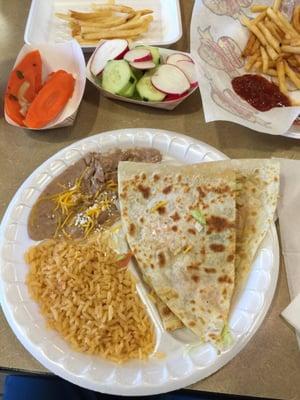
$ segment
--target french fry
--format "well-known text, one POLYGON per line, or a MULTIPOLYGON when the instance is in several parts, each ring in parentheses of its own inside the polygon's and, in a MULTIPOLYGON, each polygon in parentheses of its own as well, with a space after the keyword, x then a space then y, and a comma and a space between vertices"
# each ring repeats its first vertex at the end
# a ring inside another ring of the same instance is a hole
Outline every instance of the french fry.
POLYGON ((270 57, 273 61, 276 61, 278 59, 279 55, 271 46, 267 45, 268 46, 265 46, 267 52, 270 57))
POLYGON ((267 42, 265 38, 261 32, 256 25, 252 24, 248 18, 244 16, 242 18, 242 22, 258 39, 261 43, 262 44, 265 46, 267 45, 267 42))
POLYGON ((277 15, 280 20, 282 23, 286 28, 292 35, 299 36, 298 33, 289 22, 283 15, 280 11, 277 11, 277 15))
POLYGON ((268 8, 266 12, 267 12, 267 14, 272 21, 284 32, 286 31, 285 25, 282 22, 279 18, 277 14, 277 13, 273 12, 275 11, 269 7, 268 8))
POLYGON ((300 46, 293 46, 285 45, 281 47, 281 50, 284 52, 296 54, 300 54, 300 46))
POLYGON ((273 22, 269 20, 265 20, 265 25, 267 28, 278 41, 279 42, 281 42, 284 35, 281 35, 280 31, 278 30, 276 26, 273 22))
POLYGON ((266 9, 269 7, 267 6, 254 4, 254 6, 253 4, 250 8, 250 11, 253 13, 258 13, 266 11, 266 9))
POLYGON ((280 44, 279 42, 272 34, 262 22, 260 22, 257 24, 261 32, 263 33, 266 40, 270 45, 272 47, 278 52, 280 52, 280 44))
POLYGON ((271 76, 276 77, 278 76, 277 71, 276 69, 268 69, 267 74, 267 75, 271 76))
POLYGON ((62 13, 55 13, 55 16, 63 20, 71 22, 72 20, 73 22, 73 18, 70 15, 62 13))
POLYGON ((108 12, 127 13, 134 13, 134 9, 131 7, 126 6, 122 5, 118 5, 112 4, 113 5, 107 4, 92 4, 92 8, 96 11, 94 12, 108 12))
POLYGON ((251 54, 256 54, 254 53, 258 51, 260 47, 260 43, 258 39, 256 38, 254 45, 253 45, 251 54))
POLYGON ((247 71, 251 70, 251 69, 254 64, 258 59, 259 55, 258 51, 257 53, 256 53, 248 58, 248 60, 245 66, 245 70, 247 71))
POLYGON ((257 24, 265 18, 267 14, 266 15, 266 11, 263 12, 256 17, 256 18, 251 21, 251 24, 255 25, 257 24))
POLYGON ((132 37, 145 32, 148 30, 148 24, 143 22, 140 26, 134 29, 108 30, 110 29, 106 30, 99 31, 96 33, 88 33, 83 35, 83 38, 87 40, 97 40, 104 39, 121 38, 132 37))
POLYGON ((298 33, 300 33, 300 6, 296 6, 294 10, 292 18, 292 22, 293 26, 298 33))
POLYGON ((242 53, 242 57, 245 57, 252 54, 252 50, 254 43, 255 45, 256 39, 255 35, 251 32, 247 42, 246 46, 243 51, 242 53))
POLYGON ((57 17, 68 22, 72 35, 80 44, 87 45, 94 45, 101 39, 125 38, 134 40, 149 29, 149 26, 153 19, 153 10, 149 9, 141 9, 137 11, 130 7, 119 4, 115 4, 115 0, 107 0, 107 4, 91 4, 92 12, 85 12, 73 10, 69 10, 69 14, 59 13, 56 14, 57 17))
POLYGON ((298 67, 299 65, 298 61, 292 57, 290 57, 286 60, 290 66, 294 67, 298 67))
POLYGON ((81 32, 89 32, 87 31, 93 32, 97 32, 97 30, 105 28, 110 28, 114 27, 119 26, 127 22, 127 17, 111 17, 104 21, 100 22, 79 22, 79 26, 81 27, 81 32))
POLYGON ((276 66, 278 77, 279 88, 282 93, 287 95, 288 93, 286 82, 285 73, 284 63, 282 60, 278 60, 276 66))
POLYGON ((80 20, 84 21, 93 19, 101 17, 106 17, 108 16, 106 10, 101 11, 89 12, 81 12, 73 10, 70 10, 70 16, 74 19, 80 20))
POLYGON ((286 61, 284 61, 284 66, 285 72, 286 74, 289 78, 294 84, 297 88, 298 89, 300 89, 300 80, 296 73, 292 70, 286 61))
POLYGON ((273 6, 272 7, 274 11, 278 11, 281 5, 281 0, 274 0, 273 6))
POLYGON ((290 41, 290 45, 293 46, 300 46, 300 37, 298 38, 294 38, 293 40, 293 37, 290 41))
POLYGON ((262 67, 262 61, 258 60, 259 61, 256 61, 253 65, 252 69, 257 71, 258 70, 262 67))
POLYGON ((269 58, 267 53, 264 47, 261 46, 260 49, 262 60, 262 71, 263 73, 267 73, 267 71, 269 68, 269 58))

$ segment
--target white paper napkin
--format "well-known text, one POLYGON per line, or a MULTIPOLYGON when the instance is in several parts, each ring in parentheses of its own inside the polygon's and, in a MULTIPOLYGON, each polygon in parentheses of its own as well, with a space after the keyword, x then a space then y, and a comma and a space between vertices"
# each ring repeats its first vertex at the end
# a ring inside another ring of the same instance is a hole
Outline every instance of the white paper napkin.
POLYGON ((297 330, 296 332, 300 348, 300 314, 299 310, 300 306, 300 293, 300 161, 294 160, 280 159, 281 167, 280 197, 277 211, 279 219, 282 248, 285 264, 290 295, 292 302, 282 314, 297 330))

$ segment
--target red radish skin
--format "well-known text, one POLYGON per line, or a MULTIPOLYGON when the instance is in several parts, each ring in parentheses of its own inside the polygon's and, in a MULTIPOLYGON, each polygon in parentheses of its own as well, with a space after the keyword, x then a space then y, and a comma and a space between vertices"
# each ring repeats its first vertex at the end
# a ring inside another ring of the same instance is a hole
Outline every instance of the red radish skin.
POLYGON ((187 96, 188 94, 188 92, 186 92, 180 95, 175 95, 169 94, 165 97, 164 101, 175 101, 187 96))
POLYGON ((113 40, 108 40, 101 43, 95 51, 92 57, 90 65, 90 69, 91 73, 95 76, 99 75, 105 67, 108 61, 116 59, 122 59, 125 54, 127 53, 128 49, 128 41, 123 39, 115 39, 113 40))
POLYGON ((130 62, 130 65, 135 68, 137 69, 141 69, 143 70, 147 69, 151 69, 157 66, 151 61, 147 61, 145 62, 130 62))
POLYGON ((173 65, 168 64, 164 64, 159 66, 151 77, 151 81, 154 87, 164 93, 179 96, 186 92, 190 89, 190 83, 188 79, 184 73, 177 67, 173 65))
POLYGON ((180 53, 174 53, 176 54, 172 54, 167 57, 166 62, 167 64, 176 65, 179 60, 181 61, 186 60, 184 61, 189 61, 193 62, 193 60, 188 56, 184 54, 180 53))
POLYGON ((176 66, 184 72, 184 73, 187 77, 192 87, 198 86, 197 85, 197 75, 195 65, 193 61, 179 60, 178 61, 176 66))
POLYGON ((131 63, 134 62, 144 62, 151 61, 153 60, 152 55, 150 51, 146 49, 134 49, 127 52, 124 57, 125 60, 131 63))

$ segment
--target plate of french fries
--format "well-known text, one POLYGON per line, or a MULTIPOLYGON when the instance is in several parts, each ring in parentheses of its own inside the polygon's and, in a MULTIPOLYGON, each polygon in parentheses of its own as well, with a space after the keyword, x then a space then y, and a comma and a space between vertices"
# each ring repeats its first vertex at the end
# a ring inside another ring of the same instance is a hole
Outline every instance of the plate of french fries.
POLYGON ((193 14, 191 34, 191 52, 198 66, 200 87, 205 115, 207 122, 215 120, 226 120, 238 123, 257 131, 268 133, 300 138, 300 125, 297 124, 300 111, 300 4, 292 0, 258 0, 238 2, 234 5, 222 0, 216 2, 209 0, 196 0, 193 14), (236 93, 232 84, 234 79, 248 74, 255 75, 265 78, 271 83, 275 85, 278 92, 288 97, 290 106, 286 107, 275 106, 267 111, 261 111, 253 107, 253 103, 236 93))
POLYGON ((76 39, 84 50, 93 50, 101 40, 120 38, 137 43, 144 43, 151 45, 167 46, 179 40, 182 35, 182 30, 179 0, 97 0, 93 1, 75 0, 50 0, 45 4, 37 0, 33 0, 25 32, 25 42, 31 44, 38 41, 49 42, 62 42, 72 39, 76 39))

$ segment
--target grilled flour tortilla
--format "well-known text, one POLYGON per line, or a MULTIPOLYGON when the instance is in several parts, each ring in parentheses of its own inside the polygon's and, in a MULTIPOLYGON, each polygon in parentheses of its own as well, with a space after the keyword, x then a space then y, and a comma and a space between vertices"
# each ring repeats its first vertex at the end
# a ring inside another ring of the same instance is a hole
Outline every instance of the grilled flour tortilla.
POLYGON ((247 160, 236 160, 221 162, 225 167, 231 165, 236 173, 237 185, 236 203, 237 209, 236 253, 235 272, 235 286, 233 303, 234 305, 245 284, 250 271, 253 260, 260 244, 268 231, 273 220, 277 204, 279 189, 279 180, 280 166, 279 162, 275 160, 253 159, 247 160))
POLYGON ((120 162, 118 172, 119 194, 122 220, 128 242, 146 281, 154 290, 158 296, 182 322, 194 332, 202 341, 218 341, 227 320, 234 287, 235 272, 234 268, 236 207, 235 200, 235 172, 220 163, 201 164, 185 166, 153 165, 141 163, 120 162))

